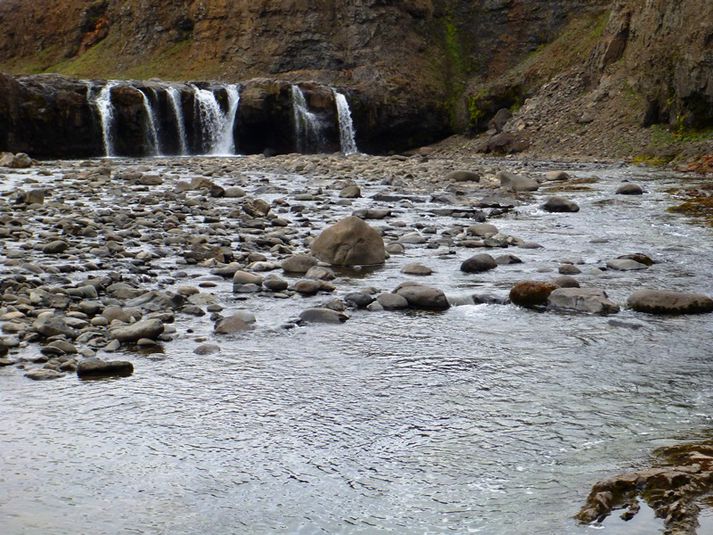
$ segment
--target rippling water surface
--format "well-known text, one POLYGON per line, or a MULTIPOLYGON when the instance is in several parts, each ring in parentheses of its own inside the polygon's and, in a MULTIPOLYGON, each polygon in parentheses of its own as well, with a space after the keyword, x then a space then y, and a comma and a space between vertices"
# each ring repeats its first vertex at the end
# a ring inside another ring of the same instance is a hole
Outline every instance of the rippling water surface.
MULTIPOLYGON (((183 334, 159 356, 121 355, 136 364, 133 378, 79 383, 74 376, 42 384, 29 381, 14 369, 0 369, 0 396, 3 418, 0 434, 0 532, 11 534, 417 533, 564 534, 590 531, 571 520, 596 480, 646 463, 653 448, 707 435, 713 412, 712 316, 652 317, 624 310, 615 317, 580 316, 530 312, 513 306, 464 305, 442 313, 355 312, 345 325, 280 329, 281 324, 321 298, 280 301, 264 297, 238 302, 226 282, 213 290, 225 306, 254 310, 259 327, 255 332, 218 342, 223 350, 219 355, 197 356, 195 337, 211 332, 208 318, 180 318, 179 333, 191 325, 196 334, 183 334)), ((553 277, 561 259, 583 260, 581 284, 603 288, 619 303, 640 286, 711 292, 712 233, 664 210, 673 202, 665 190, 679 179, 629 168, 610 169, 575 167, 577 176, 599 175, 594 191, 569 194, 583 209, 577 214, 545 214, 537 208, 542 198, 495 222, 503 232, 543 244, 544 250, 508 249, 525 261, 476 276, 459 273, 459 262, 478 251, 460 249, 448 258, 443 249, 409 248, 405 257, 392 257, 386 267, 364 278, 336 281, 340 292, 373 285, 389 291, 404 279, 399 267, 416 259, 437 271, 424 281, 454 297, 480 292, 505 293, 517 279, 553 277), (660 262, 644 272, 596 272, 607 259, 641 250, 660 262), (644 198, 612 195, 623 177, 631 177, 649 189, 644 198)), ((455 220, 428 215, 428 204, 400 208, 399 220, 445 229, 455 220)), ((655 533, 661 529, 645 512, 632 525, 605 524, 602 532, 614 534, 655 533)), ((273 184, 295 183, 296 177, 271 176, 273 184)), ((383 187, 371 186, 368 196, 383 187)))

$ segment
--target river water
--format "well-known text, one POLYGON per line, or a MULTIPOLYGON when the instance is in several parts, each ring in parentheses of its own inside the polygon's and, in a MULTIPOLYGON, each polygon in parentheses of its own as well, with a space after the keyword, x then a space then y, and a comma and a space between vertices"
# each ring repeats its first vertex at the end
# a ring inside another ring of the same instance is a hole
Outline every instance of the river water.
MULTIPOLYGON (((708 436, 713 425, 712 316, 654 317, 625 310, 611 317, 539 313, 507 305, 462 305, 443 313, 355 311, 344 325, 315 325, 285 331, 283 323, 322 298, 279 300, 255 297, 243 302, 231 293, 230 282, 220 282, 212 291, 226 307, 251 309, 257 317, 256 331, 219 341, 222 353, 200 357, 192 353, 200 337, 211 338, 208 318, 178 317, 178 336, 160 355, 120 354, 136 366, 132 378, 81 383, 74 375, 50 382, 31 382, 14 368, 0 368, 0 398, 3 415, 0 439, 0 533, 16 535, 110 534, 337 533, 482 533, 488 535, 589 533, 572 519, 596 480, 649 463, 653 448, 708 436)), ((601 287, 621 305, 636 288, 651 287, 711 293, 712 232, 664 209, 675 202, 665 190, 681 183, 680 177, 634 168, 578 166, 570 170, 579 177, 599 176, 591 191, 564 194, 580 203, 578 214, 546 214, 539 209, 542 194, 507 216, 491 221, 506 233, 543 244, 543 249, 507 249, 525 262, 476 275, 458 272, 460 262, 478 250, 408 247, 406 256, 393 256, 384 268, 359 278, 346 275, 336 281, 340 293, 368 285, 390 290, 409 277, 398 273, 404 264, 418 260, 436 271, 422 282, 441 288, 453 299, 481 292, 505 294, 516 280, 553 277, 561 259, 581 260, 581 285, 601 287), (628 273, 597 270, 606 260, 643 251, 659 262, 646 271, 628 273), (637 181, 649 191, 642 197, 615 196, 613 192, 624 177, 637 181)), ((407 226, 443 230, 458 221, 430 213, 430 202, 389 204, 407 226)), ((605 522, 601 531, 613 535, 661 532, 660 523, 644 512, 630 524, 605 522)), ((353 207, 334 207, 335 216, 369 204, 368 196, 389 188, 371 183, 353 207)), ((269 175, 272 185, 310 189, 304 177, 269 175)), ((205 270, 188 268, 189 275, 207 279, 205 270)))

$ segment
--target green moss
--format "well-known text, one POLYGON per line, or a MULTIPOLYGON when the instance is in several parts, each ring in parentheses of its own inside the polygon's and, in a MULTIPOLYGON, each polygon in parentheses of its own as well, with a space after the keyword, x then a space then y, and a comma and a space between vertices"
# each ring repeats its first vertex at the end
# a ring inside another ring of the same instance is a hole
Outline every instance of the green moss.
POLYGON ((632 157, 632 163, 639 165, 644 165, 654 167, 662 167, 668 164, 673 160, 673 156, 666 156, 647 154, 640 154, 632 157))

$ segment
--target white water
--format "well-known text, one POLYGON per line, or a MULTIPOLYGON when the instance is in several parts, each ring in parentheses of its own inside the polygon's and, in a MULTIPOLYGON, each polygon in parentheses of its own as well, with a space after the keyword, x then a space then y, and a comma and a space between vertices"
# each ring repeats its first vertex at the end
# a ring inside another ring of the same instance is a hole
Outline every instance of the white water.
POLYGON ((304 94, 296 84, 291 87, 296 146, 298 152, 307 152, 311 149, 318 150, 322 142, 321 129, 319 121, 315 113, 310 112, 304 94))
POLYGON ((179 143, 179 155, 188 155, 188 146, 185 125, 185 121, 181 101, 181 93, 173 86, 168 86, 167 92, 174 114, 177 128, 179 143))
POLYGON ((355 131, 348 102, 346 96, 334 90, 335 103, 337 108, 340 137, 340 142, 341 152, 346 155, 358 153, 358 150, 355 139, 355 131))
POLYGON ((216 145, 219 134, 222 128, 222 112, 213 92, 196 86, 191 86, 195 94, 195 105, 197 109, 200 120, 200 124, 203 144, 203 150, 208 153, 212 152, 212 148, 216 145))
POLYGON ((151 103, 144 91, 139 90, 142 96, 144 108, 146 113, 146 139, 150 148, 150 154, 154 156, 160 156, 160 150, 158 133, 156 125, 156 120, 151 103))
POLYGON ((239 106, 240 99, 239 86, 235 85, 229 85, 225 87, 228 98, 228 109, 227 113, 223 115, 223 122, 221 131, 215 145, 210 154, 219 155, 234 155, 236 150, 234 136, 234 128, 235 120, 239 106))
POLYGON ((105 156, 110 157, 114 156, 113 141, 111 132, 113 120, 113 115, 114 109, 111 100, 111 89, 117 85, 117 82, 109 81, 102 89, 96 99, 96 107, 100 116, 102 131, 104 150, 105 148, 105 156))

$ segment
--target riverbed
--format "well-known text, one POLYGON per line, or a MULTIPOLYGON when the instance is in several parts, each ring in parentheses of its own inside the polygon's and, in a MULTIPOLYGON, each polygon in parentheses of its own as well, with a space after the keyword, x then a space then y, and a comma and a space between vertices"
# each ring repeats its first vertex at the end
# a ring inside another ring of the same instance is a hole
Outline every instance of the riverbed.
MULTIPOLYGON (((256 328, 240 335, 218 337, 208 316, 176 315, 176 334, 155 353, 124 351, 113 355, 134 363, 133 377, 80 382, 73 373, 46 383, 28 380, 16 366, 0 367, 0 394, 6 424, 0 429, 0 527, 7 534, 396 533, 571 534, 591 531, 572 520, 594 481, 645 464, 656 447, 711 436, 713 408, 713 362, 710 357, 711 316, 651 316, 626 309, 627 295, 642 287, 711 293, 712 230, 665 209, 677 202, 669 191, 693 179, 666 172, 609 164, 478 162, 473 166, 516 169, 534 175, 562 168, 586 186, 559 193, 579 204, 579 213, 547 213, 540 209, 549 183, 532 196, 518 195, 516 208, 487 220, 504 233, 543 247, 488 250, 491 254, 513 253, 523 261, 478 274, 461 273, 459 263, 480 251, 452 244, 453 229, 472 222, 430 195, 447 187, 437 181, 417 187, 417 175, 403 182, 378 170, 388 160, 356 156, 348 173, 361 188, 363 197, 344 201, 330 185, 347 171, 325 172, 318 156, 284 166, 243 159, 176 159, 49 162, 29 171, 6 172, 0 190, 10 192, 31 179, 85 214, 153 205, 137 200, 143 195, 159 195, 200 172, 222 186, 239 185, 251 196, 265 199, 297 226, 298 214, 307 216, 313 233, 360 208, 384 207, 393 211, 390 219, 368 222, 383 229, 387 243, 417 230, 425 241, 405 244, 405 254, 391 256, 383 268, 359 273, 337 271, 335 294, 309 297, 234 294, 231 281, 212 276, 206 266, 185 264, 179 256, 136 237, 136 247, 156 253, 145 287, 172 290, 192 283, 227 310, 248 310, 256 316, 256 328), (552 279, 563 262, 571 262, 582 271, 576 277, 582 286, 602 288, 623 310, 613 316, 543 313, 504 304, 473 304, 472 294, 504 296, 519 279, 552 279), (454 305, 447 312, 347 310, 351 319, 340 325, 295 325, 293 320, 304 309, 370 286, 389 292, 408 279, 442 289, 454 305), (84 165, 137 168, 165 177, 162 185, 149 189, 108 182, 88 200, 78 189, 84 165), (610 259, 640 251, 657 262, 647 270, 626 272, 599 269, 610 259), (418 278, 399 273, 403 265, 417 261, 435 270, 430 277, 418 278), (638 197, 613 194, 624 179, 641 184, 647 192, 638 197), (198 356, 192 351, 206 341, 220 346, 220 353, 198 356)), ((630 524, 605 521, 602 532, 616 534, 663 532, 658 520, 643 513, 630 524)), ((25 224, 39 239, 53 229, 43 217, 28 217, 25 224)), ((196 234, 210 232, 211 224, 190 213, 186 224, 196 234)), ((82 258, 33 258, 40 265, 63 265, 91 261, 82 258)), ((237 199, 212 199, 225 220, 237 199)), ((457 209, 486 191, 459 192, 457 209)), ((22 251, 22 244, 4 240, 3 253, 22 251)), ((39 345, 30 344, 15 355, 39 355, 39 345)), ((123 269, 98 260, 98 274, 123 269)), ((228 225, 224 236, 239 250, 234 228, 228 225)), ((79 270, 66 275, 78 283, 88 275, 79 270)), ((438 170, 438 160, 416 166, 438 170)), ((0 277, 13 271, 0 265, 0 277)))

